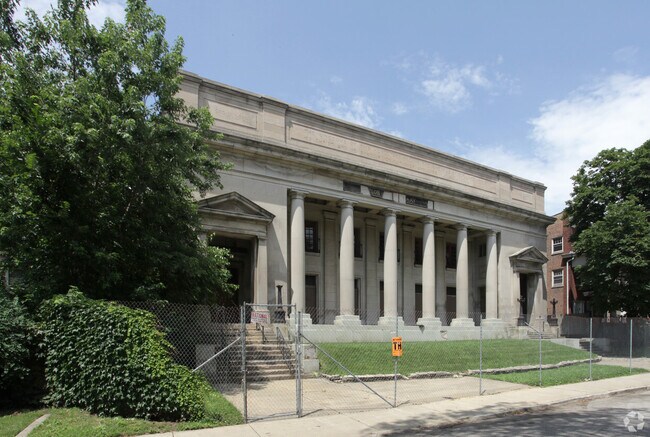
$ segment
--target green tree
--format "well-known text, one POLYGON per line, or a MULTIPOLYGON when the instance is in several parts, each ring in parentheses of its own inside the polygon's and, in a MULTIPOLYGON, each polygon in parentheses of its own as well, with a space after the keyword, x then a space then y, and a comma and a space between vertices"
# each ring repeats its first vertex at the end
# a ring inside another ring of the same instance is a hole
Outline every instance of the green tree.
POLYGON ((128 0, 124 25, 108 19, 100 30, 89 24, 86 11, 96 0, 62 0, 41 19, 29 10, 26 23, 12 19, 17 0, 0 0, 0 213, 0 253, 4 254, 4 267, 20 273, 22 285, 11 288, 32 304, 76 286, 91 298, 136 299, 160 298, 176 301, 214 301, 218 293, 229 292, 227 267, 228 252, 204 246, 198 239, 199 216, 191 193, 221 186, 218 172, 227 167, 207 145, 212 118, 207 110, 188 108, 179 97, 180 69, 184 61, 180 38, 170 47, 165 38, 165 18, 155 15, 144 0, 128 0))
POLYGON ((650 140, 635 150, 615 149, 602 150, 593 160, 585 162, 574 177, 573 193, 567 209, 570 222, 575 228, 573 238, 575 252, 585 256, 586 264, 577 268, 577 277, 582 288, 593 292, 592 304, 597 312, 604 312, 608 310, 626 310, 630 315, 643 316, 650 314, 650 140))

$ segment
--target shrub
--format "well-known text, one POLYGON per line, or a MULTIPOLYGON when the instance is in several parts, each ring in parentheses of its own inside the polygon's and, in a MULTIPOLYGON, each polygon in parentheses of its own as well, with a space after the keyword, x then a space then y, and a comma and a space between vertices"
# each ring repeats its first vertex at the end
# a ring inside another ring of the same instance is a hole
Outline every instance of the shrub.
POLYGON ((0 406, 14 408, 38 403, 43 393, 43 369, 42 362, 37 353, 37 332, 33 321, 17 299, 11 299, 4 290, 0 290, 0 406))
POLYGON ((170 357, 171 345, 156 327, 156 319, 150 312, 128 308, 119 304, 88 299, 76 290, 71 290, 67 295, 55 297, 44 303, 42 310, 45 328, 46 358, 46 378, 49 391, 48 400, 53 406, 70 407, 79 407, 100 415, 144 418, 151 420, 201 420, 204 415, 204 396, 209 387, 203 378, 185 367, 175 364, 170 357))

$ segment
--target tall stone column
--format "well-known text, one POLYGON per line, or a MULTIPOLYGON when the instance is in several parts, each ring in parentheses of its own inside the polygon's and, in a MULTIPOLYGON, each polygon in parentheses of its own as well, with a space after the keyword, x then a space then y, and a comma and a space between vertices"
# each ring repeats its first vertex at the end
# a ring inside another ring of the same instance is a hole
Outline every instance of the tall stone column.
MULTIPOLYGON (((310 314, 305 314, 305 238, 304 215, 304 200, 306 193, 301 191, 292 190, 290 194, 291 204, 290 229, 291 243, 291 280, 292 298, 291 303, 296 305, 295 311, 303 313, 303 318, 311 320, 310 314)), ((292 311, 291 318, 295 316, 292 311)))
POLYGON ((341 208, 340 241, 339 262, 339 288, 340 292, 339 313, 335 320, 335 324, 360 324, 360 318, 354 314, 354 229, 353 208, 354 202, 347 200, 342 200, 339 204, 341 208))
POLYGON ((434 230, 435 238, 435 282, 436 316, 444 320, 444 324, 448 324, 447 315, 447 300, 446 277, 446 243, 445 232, 440 230, 434 230))
POLYGON ((487 258, 486 275, 486 317, 482 322, 483 327, 496 328, 505 328, 507 323, 502 319, 498 318, 498 266, 497 241, 496 232, 490 229, 487 234, 486 251, 487 258))
POLYGON ((487 254, 486 281, 486 319, 497 319, 498 315, 497 280, 498 271, 497 258, 496 232, 492 230, 489 230, 487 236, 486 250, 487 254))
POLYGON ((267 242, 266 238, 258 237, 257 244, 255 274, 255 303, 260 304, 267 304, 269 291, 268 288, 268 279, 267 272, 268 268, 267 259, 267 242))
POLYGON ((461 326, 465 327, 474 326, 473 320, 469 318, 469 276, 467 225, 461 224, 457 226, 457 255, 456 278, 456 318, 451 321, 451 326, 461 326))
POLYGON ((422 316, 416 323, 421 326, 429 326, 439 328, 441 325, 440 319, 436 317, 435 307, 436 305, 436 253, 434 227, 434 217, 426 216, 423 220, 423 248, 422 271, 422 316))
POLYGON ((397 246, 396 211, 392 209, 384 209, 385 223, 384 233, 385 235, 384 252, 384 316, 380 318, 379 325, 384 325, 395 326, 397 316, 397 273, 398 269, 397 252, 397 246))
POLYGON ((402 314, 406 324, 414 325, 416 323, 415 312, 415 289, 414 266, 414 243, 413 234, 414 224, 403 222, 401 226, 402 231, 401 246, 401 259, 399 264, 400 270, 398 277, 402 280, 398 280, 398 314, 402 314))

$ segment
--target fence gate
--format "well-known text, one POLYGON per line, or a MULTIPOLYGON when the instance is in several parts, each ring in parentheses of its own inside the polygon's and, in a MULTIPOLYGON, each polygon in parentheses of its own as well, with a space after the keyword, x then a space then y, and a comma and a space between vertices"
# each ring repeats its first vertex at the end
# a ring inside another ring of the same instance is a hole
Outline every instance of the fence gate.
POLYGON ((286 310, 292 310, 293 306, 266 304, 266 305, 245 303, 242 309, 240 333, 243 341, 240 346, 242 359, 241 363, 243 402, 242 411, 247 421, 257 420, 298 414, 300 374, 295 344, 295 337, 291 335, 286 322, 286 310))

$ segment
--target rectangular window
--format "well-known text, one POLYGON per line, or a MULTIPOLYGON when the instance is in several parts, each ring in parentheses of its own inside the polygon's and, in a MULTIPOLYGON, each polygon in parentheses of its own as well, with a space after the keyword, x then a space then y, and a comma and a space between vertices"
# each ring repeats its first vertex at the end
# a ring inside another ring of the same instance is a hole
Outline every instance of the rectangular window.
POLYGON ((556 237, 552 239, 552 254, 560 253, 563 252, 563 238, 561 235, 560 237, 556 237))
POLYGON ((383 261, 384 259, 385 238, 385 236, 384 232, 380 232, 379 235, 379 252, 378 257, 379 261, 383 261))
POLYGON ((555 287, 559 287, 563 286, 564 272, 564 270, 560 269, 558 270, 553 270, 552 275, 552 286, 555 287))
POLYGON ((478 253, 479 258, 486 257, 487 250, 485 249, 487 248, 486 244, 480 244, 479 247, 479 255, 478 253))
POLYGON ((456 255, 457 248, 456 244, 451 243, 447 243, 446 246, 446 268, 452 269, 456 269, 457 263, 457 253, 456 255))
POLYGON ((414 247, 414 264, 417 265, 422 265, 423 261, 423 239, 421 238, 415 238, 414 247))
POLYGON ((384 315, 384 281, 380 281, 380 306, 380 317, 383 317, 384 315))
POLYGON ((316 253, 320 253, 319 246, 318 222, 314 221, 305 221, 305 252, 316 253))
POLYGON ((354 228, 354 257, 357 258, 363 258, 363 249, 361 241, 361 232, 360 228, 354 228))

